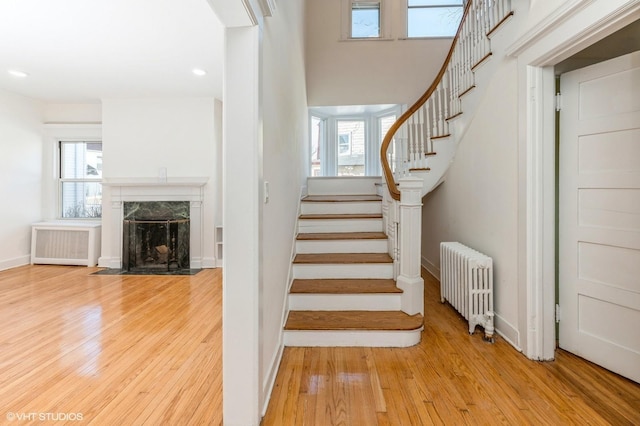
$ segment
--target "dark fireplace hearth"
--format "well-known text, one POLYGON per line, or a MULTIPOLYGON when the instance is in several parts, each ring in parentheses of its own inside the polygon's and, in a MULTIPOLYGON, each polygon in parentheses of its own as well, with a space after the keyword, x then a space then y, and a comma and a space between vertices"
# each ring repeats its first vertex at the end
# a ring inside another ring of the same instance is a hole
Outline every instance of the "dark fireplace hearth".
POLYGON ((124 216, 123 227, 123 247, 122 270, 132 272, 139 272, 158 273, 171 271, 188 270, 190 266, 189 239, 190 232, 189 213, 190 202, 186 201, 172 202, 152 201, 154 202, 124 202, 123 209, 124 216))

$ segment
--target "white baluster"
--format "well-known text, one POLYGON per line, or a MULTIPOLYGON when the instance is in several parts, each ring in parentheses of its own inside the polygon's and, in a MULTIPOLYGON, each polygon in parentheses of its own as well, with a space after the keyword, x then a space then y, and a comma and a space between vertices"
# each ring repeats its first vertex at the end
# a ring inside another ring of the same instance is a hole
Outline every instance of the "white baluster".
POLYGON ((444 113, 445 121, 444 125, 445 129, 445 134, 448 134, 448 121, 446 120, 450 115, 449 109, 450 101, 450 94, 449 85, 448 70, 443 77, 442 81, 444 93, 444 113))
MULTIPOLYGON (((441 83, 439 83, 435 93, 437 97, 438 119, 438 136, 442 136, 444 133, 444 120, 443 113, 442 96, 441 83)), ((435 99, 434 102, 435 104, 435 99)))
POLYGON ((431 150, 429 150, 430 132, 428 126, 428 116, 427 103, 425 103, 421 109, 422 125, 423 142, 422 159, 422 167, 426 168, 428 163, 426 154, 431 150))
POLYGON ((415 112, 411 118, 411 124, 412 140, 411 147, 412 151, 410 167, 415 169, 418 156, 417 158, 418 152, 418 145, 417 126, 417 118, 415 112))

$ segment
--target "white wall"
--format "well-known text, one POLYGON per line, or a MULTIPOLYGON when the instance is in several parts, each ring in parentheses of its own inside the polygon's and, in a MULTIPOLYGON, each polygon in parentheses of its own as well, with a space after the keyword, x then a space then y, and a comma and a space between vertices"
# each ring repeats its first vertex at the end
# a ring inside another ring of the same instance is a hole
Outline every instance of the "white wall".
POLYGON ((552 359, 555 340, 553 326, 554 260, 554 148, 553 71, 532 66, 551 66, 632 20, 631 11, 639 9, 637 2, 626 0, 576 0, 569 2, 536 0, 529 3, 513 2, 516 12, 514 17, 491 41, 515 53, 500 62, 492 76, 483 75, 482 67, 478 72, 483 79, 476 82, 488 88, 478 102, 479 106, 460 143, 453 163, 440 187, 424 198, 422 255, 424 263, 436 272, 440 262, 438 246, 441 241, 460 241, 494 257, 496 329, 531 358, 552 359), (592 33, 606 18, 612 24, 605 30, 592 33), (565 17, 562 13, 568 6, 576 6, 565 17))
POLYGON ((404 12, 401 1, 390 1, 392 23, 390 40, 355 40, 341 41, 341 8, 342 0, 306 0, 306 70, 308 101, 310 106, 389 104, 411 104, 421 96, 431 83, 443 62, 451 43, 451 39, 410 40, 402 39, 403 24, 401 24, 404 12))
POLYGON ((89 104, 85 103, 66 104, 54 103, 46 103, 44 111, 44 123, 56 123, 75 124, 79 123, 88 124, 99 124, 102 120, 102 107, 101 103, 93 103, 89 104))
MULTIPOLYGON (((216 201, 215 181, 217 176, 216 167, 215 98, 167 98, 165 99, 106 99, 102 101, 103 178, 158 178, 162 168, 166 169, 166 178, 210 177, 205 189, 203 208, 204 240, 203 262, 215 263, 214 242, 214 233, 216 201)), ((102 257, 108 258, 117 257, 116 253, 110 253, 109 239, 104 235, 115 230, 109 229, 111 209, 103 209, 103 231, 102 257)), ((110 198, 109 187, 103 187, 104 203, 109 203, 110 198)))
POLYGON ((263 257, 263 279, 261 297, 262 315, 261 320, 263 389, 264 394, 269 392, 277 370, 282 343, 282 323, 286 297, 290 278, 289 273, 300 192, 307 174, 307 122, 308 118, 305 87, 304 40, 304 2, 279 2, 277 12, 273 17, 265 19, 263 35, 263 103, 264 131, 263 148, 264 152, 263 163, 264 180, 269 182, 269 202, 263 205, 262 249, 263 257))
POLYGON ((423 263, 431 264, 428 269, 439 268, 439 243, 443 241, 459 241, 492 257, 494 261, 496 328, 519 346, 517 331, 518 317, 517 302, 518 296, 517 241, 518 177, 517 122, 517 77, 515 60, 507 57, 490 80, 482 80, 488 87, 479 109, 472 119, 465 136, 458 146, 455 159, 446 175, 444 183, 424 198, 422 251, 423 263))
POLYGON ((31 224, 42 219, 42 188, 41 183, 43 159, 42 146, 42 138, 43 104, 28 98, 0 90, 0 146, 2 154, 0 158, 0 192, 3 207, 0 212, 0 270, 26 264, 30 262, 31 224))

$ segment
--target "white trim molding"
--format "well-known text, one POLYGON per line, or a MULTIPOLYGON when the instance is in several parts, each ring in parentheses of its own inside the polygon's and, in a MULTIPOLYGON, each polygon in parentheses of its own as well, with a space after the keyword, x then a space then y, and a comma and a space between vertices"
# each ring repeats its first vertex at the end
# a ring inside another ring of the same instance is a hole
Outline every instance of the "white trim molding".
POLYGON ((263 16, 268 17, 273 16, 274 13, 276 9, 276 0, 257 0, 260 5, 261 11, 262 9, 263 16))
POLYGON ((520 317, 518 333, 512 333, 514 338, 523 338, 522 349, 528 358, 543 360, 553 359, 555 348, 555 230, 555 110, 554 106, 555 90, 553 66, 597 41, 640 18, 640 3, 636 0, 573 0, 564 4, 514 42, 507 50, 508 54, 518 59, 519 159, 519 246, 518 275, 522 288, 519 304, 520 317))
POLYGON ((508 47, 506 52, 507 56, 513 56, 517 57, 536 43, 549 32, 558 27, 570 17, 593 1, 594 0, 572 0, 564 2, 558 9, 541 21, 508 47))

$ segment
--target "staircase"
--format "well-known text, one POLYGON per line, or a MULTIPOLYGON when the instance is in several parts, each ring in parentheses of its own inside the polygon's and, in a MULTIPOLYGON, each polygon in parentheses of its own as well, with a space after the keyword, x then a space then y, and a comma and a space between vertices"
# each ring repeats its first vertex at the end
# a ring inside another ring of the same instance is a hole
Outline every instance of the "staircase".
POLYGON ((295 257, 292 266, 293 281, 289 296, 289 313, 285 324, 284 341, 287 346, 409 346, 419 342, 423 324, 423 281, 421 277, 421 198, 441 183, 455 155, 457 147, 472 119, 483 91, 481 73, 492 73, 491 62, 499 63, 505 49, 494 49, 493 42, 496 32, 513 14, 510 0, 467 0, 461 23, 450 50, 436 78, 423 95, 397 119, 383 139, 381 149, 382 183, 370 178, 309 178, 308 195, 302 200, 295 257), (376 192, 376 184, 381 184, 380 190, 376 192))
POLYGON ((390 255, 387 235, 383 231, 382 197, 376 194, 375 184, 381 178, 308 178, 308 195, 301 200, 301 213, 299 217, 296 251, 292 266, 293 280, 288 298, 289 313, 285 326, 284 340, 286 346, 379 346, 402 347, 419 343, 424 319, 421 314, 409 315, 401 310, 403 291, 397 287, 394 277, 394 260, 390 255))
POLYGON ((490 62, 499 63, 504 53, 502 49, 493 49, 493 39, 499 29, 513 14, 510 0, 467 0, 460 26, 454 38, 449 52, 439 72, 431 85, 421 97, 398 118, 384 138, 381 148, 381 162, 387 189, 392 200, 400 201, 400 194, 396 184, 401 178, 412 177, 420 178, 423 182, 422 195, 427 194, 441 183, 449 166, 454 158, 458 144, 471 120, 480 95, 486 88, 481 84, 480 73, 491 72, 490 62))

